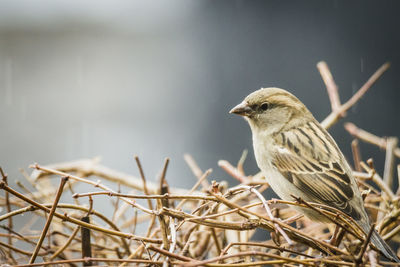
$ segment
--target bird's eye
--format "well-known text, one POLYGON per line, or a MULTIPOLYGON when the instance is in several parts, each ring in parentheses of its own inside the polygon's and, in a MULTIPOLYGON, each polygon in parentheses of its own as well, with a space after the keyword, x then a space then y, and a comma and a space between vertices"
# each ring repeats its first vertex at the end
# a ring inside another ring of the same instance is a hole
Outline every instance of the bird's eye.
POLYGON ((266 111, 269 107, 268 103, 264 102, 266 103, 261 104, 260 107, 261 110, 266 111))

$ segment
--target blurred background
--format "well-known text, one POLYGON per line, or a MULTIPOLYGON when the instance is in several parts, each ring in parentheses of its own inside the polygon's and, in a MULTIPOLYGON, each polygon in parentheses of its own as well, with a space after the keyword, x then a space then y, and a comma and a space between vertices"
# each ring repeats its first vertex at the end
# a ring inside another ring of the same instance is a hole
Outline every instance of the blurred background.
MULTIPOLYGON (((392 66, 357 105, 348 112, 348 117, 329 130, 347 157, 351 159, 350 143, 352 138, 343 128, 343 122, 349 121, 380 136, 400 136, 399 114, 400 82, 400 22, 398 1, 213 1, 176 0, 164 1, 98 0, 94 1, 6 0, 0 5, 0 164, 9 175, 11 183, 16 179, 23 180, 18 170, 36 162, 44 164, 101 156, 103 165, 131 174, 139 175, 132 155, 140 155, 148 180, 156 181, 165 157, 171 157, 167 178, 171 185, 189 188, 197 181, 183 160, 183 153, 191 153, 202 169, 214 168, 210 180, 229 180, 231 185, 237 184, 217 166, 217 161, 224 158, 235 164, 245 148, 250 150, 245 166, 246 173, 253 174, 258 171, 253 155, 250 130, 247 124, 242 118, 228 114, 229 110, 251 92, 262 87, 276 86, 287 89, 300 98, 320 121, 330 113, 330 105, 324 84, 316 68, 317 62, 323 60, 327 62, 339 87, 342 102, 346 101, 370 76, 383 62, 390 61, 392 66)), ((384 152, 370 145, 361 144, 363 159, 374 156, 378 171, 383 172, 384 152)))

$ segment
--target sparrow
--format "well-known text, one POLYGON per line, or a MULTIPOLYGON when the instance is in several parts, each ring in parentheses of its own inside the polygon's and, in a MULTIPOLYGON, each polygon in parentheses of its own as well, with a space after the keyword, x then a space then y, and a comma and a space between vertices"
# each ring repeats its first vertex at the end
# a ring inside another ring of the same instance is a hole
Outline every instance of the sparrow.
MULTIPOLYGON (((350 167, 338 146, 329 133, 325 130, 301 101, 293 95, 285 90, 277 88, 263 88, 250 94, 239 104, 233 108, 230 112, 244 117, 250 125, 256 162, 274 192, 283 200, 293 200, 293 196, 299 197, 306 201, 332 206, 353 218, 365 232, 369 233, 371 226, 369 218, 363 204, 363 200, 350 167)), ((374 229, 370 240, 380 252, 387 258, 393 261, 400 262, 397 256, 374 229)), ((327 218, 313 210, 305 208, 297 208, 309 218, 316 221, 326 222, 327 218)))

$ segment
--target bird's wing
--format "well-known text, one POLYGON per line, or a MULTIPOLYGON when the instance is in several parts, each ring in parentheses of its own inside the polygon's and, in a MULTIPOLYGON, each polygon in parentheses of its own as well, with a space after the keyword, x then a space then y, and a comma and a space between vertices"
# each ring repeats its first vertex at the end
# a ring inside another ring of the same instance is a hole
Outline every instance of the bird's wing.
POLYGON ((310 122, 301 127, 297 128, 278 134, 275 138, 275 142, 277 148, 274 154, 272 163, 286 179, 292 183, 315 202, 330 205, 344 212, 357 220, 361 216, 349 202, 353 198, 355 193, 351 181, 350 170, 342 154, 330 135, 316 122, 310 122))

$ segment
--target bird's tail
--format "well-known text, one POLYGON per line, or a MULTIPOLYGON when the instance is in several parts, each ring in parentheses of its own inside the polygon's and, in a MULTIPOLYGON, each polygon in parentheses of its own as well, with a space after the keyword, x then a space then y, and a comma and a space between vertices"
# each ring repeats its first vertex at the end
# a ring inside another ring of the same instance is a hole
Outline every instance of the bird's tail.
POLYGON ((388 259, 394 262, 396 262, 400 263, 400 260, 396 254, 389 246, 381 237, 376 231, 377 230, 374 230, 371 237, 371 241, 374 246, 388 259))

